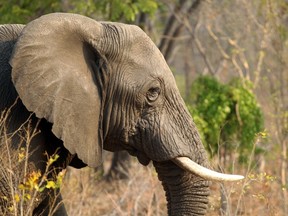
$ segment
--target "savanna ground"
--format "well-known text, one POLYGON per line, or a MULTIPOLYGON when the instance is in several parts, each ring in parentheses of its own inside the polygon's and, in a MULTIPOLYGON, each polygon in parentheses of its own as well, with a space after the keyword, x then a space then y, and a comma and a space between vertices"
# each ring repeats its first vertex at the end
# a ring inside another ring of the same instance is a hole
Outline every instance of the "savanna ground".
MULTIPOLYGON (((11 202, 7 206, 7 215, 18 215, 29 216, 29 212, 30 204, 37 201, 36 195, 42 193, 42 188, 58 188, 61 182, 61 189, 67 211, 70 216, 123 216, 129 215, 134 216, 158 216, 167 215, 165 195, 156 173, 152 165, 145 167, 139 164, 137 159, 133 158, 130 166, 129 173, 130 178, 126 180, 113 180, 107 181, 105 175, 110 167, 112 153, 104 153, 104 171, 88 168, 84 168, 79 170, 69 167, 66 172, 63 182, 61 176, 55 180, 47 178, 48 170, 43 177, 34 172, 29 173, 29 166, 24 148, 20 148, 13 156, 9 150, 8 146, 11 139, 8 136, 0 139, 3 148, 0 152, 0 160, 10 155, 13 162, 2 167, 6 163, 1 164, 0 168, 7 170, 1 174, 1 178, 7 179, 6 188, 14 188, 11 198, 5 198, 11 202), (15 170, 22 170, 20 176, 16 175, 15 170), (15 213, 23 208, 23 214, 15 213)), ((242 174, 246 177, 243 181, 235 183, 228 183, 222 184, 213 182, 211 186, 211 194, 209 198, 209 204, 208 215, 264 215, 283 216, 283 202, 282 193, 285 188, 281 186, 281 181, 278 167, 281 161, 276 150, 274 154, 270 152, 265 161, 270 163, 258 165, 261 158, 256 157, 251 153, 248 163, 241 166, 232 159, 226 161, 227 168, 221 167, 222 172, 242 174), (221 209, 225 209, 225 213, 221 212, 221 209)), ((50 157, 47 163, 48 168, 57 158, 55 155, 50 157)), ((211 161, 213 168, 217 169, 219 162, 215 159, 211 161)), ((27 143, 29 143, 34 134, 27 133, 27 143)), ((3 129, 3 124, 0 124, 0 129, 3 129)))
MULTIPOLYGON (((62 193, 68 213, 73 216, 84 215, 90 216, 99 215, 108 216, 117 215, 137 215, 141 216, 156 215, 167 215, 165 195, 154 168, 150 164, 147 168, 141 165, 134 158, 132 164, 130 171, 130 180, 122 180, 106 181, 102 174, 89 168, 85 168, 81 170, 69 169, 63 183, 62 193)), ((240 173, 246 176, 244 181, 236 183, 228 183, 222 184, 213 182, 211 186, 211 194, 209 198, 209 206, 208 215, 265 215, 283 215, 281 208, 281 187, 279 183, 279 178, 268 172, 278 165, 273 163, 268 165, 269 169, 265 172, 260 173, 252 168, 249 173, 246 174, 248 167, 234 167, 234 172, 238 174, 240 173), (221 213, 221 189, 225 188, 224 193, 227 200, 226 214, 221 213)), ((109 162, 104 162, 104 170, 108 170, 109 162)), ((111 154, 107 155, 108 161, 111 154)))

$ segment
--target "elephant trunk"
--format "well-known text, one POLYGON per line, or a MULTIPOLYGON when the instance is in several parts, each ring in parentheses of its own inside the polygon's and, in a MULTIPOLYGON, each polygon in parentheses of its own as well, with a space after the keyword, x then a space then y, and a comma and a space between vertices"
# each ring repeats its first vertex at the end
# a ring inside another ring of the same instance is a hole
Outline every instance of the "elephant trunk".
POLYGON ((207 210, 208 205, 209 187, 209 182, 180 168, 171 161, 165 162, 154 162, 154 165, 158 174, 158 177, 161 182, 166 193, 167 204, 168 210, 168 215, 205 215, 207 210))

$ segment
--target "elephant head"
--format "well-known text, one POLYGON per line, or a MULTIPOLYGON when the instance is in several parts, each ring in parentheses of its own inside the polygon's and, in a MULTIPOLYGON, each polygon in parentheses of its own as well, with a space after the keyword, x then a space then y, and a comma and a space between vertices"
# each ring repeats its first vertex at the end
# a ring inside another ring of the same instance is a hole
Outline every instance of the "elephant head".
POLYGON ((188 112, 177 88, 174 78, 161 53, 147 35, 138 27, 119 23, 99 22, 83 16, 72 14, 55 13, 43 16, 29 23, 22 32, 16 44, 10 63, 12 67, 12 80, 21 99, 28 110, 35 113, 38 118, 44 118, 53 124, 52 131, 64 144, 71 154, 76 154, 83 162, 92 167, 98 166, 102 162, 102 149, 111 151, 126 150, 132 155, 137 157, 141 164, 146 165, 152 160, 165 190, 168 203, 168 211, 170 215, 184 215, 205 214, 207 205, 207 197, 209 193, 209 180, 239 180, 242 176, 233 176, 217 173, 208 169, 209 163, 194 122, 188 112))

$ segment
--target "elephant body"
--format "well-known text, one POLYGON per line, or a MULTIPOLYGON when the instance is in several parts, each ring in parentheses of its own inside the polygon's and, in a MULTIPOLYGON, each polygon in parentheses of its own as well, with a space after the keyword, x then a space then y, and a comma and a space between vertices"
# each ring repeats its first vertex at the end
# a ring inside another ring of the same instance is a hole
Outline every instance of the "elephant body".
MULTIPOLYGON (((152 160, 166 194, 169 215, 204 215, 207 208, 209 189, 209 181, 214 179, 211 173, 203 174, 202 168, 205 172, 209 169, 199 167, 209 167, 207 156, 192 118, 187 110, 178 90, 174 78, 161 53, 147 35, 138 27, 119 23, 97 22, 89 18, 74 14, 55 13, 43 16, 25 25, 0 25, 0 112, 6 111, 6 132, 9 134, 16 131, 8 150, 12 152, 23 146, 27 147, 23 139, 23 126, 37 132, 29 145, 29 161, 32 165, 31 171, 39 170, 43 173, 49 157, 56 153, 60 156, 50 169, 56 174, 69 165, 78 168, 86 166, 97 167, 102 161, 102 150, 116 151, 127 150, 131 155, 136 156, 141 164, 146 165, 152 160), (197 169, 188 168, 179 162, 183 157, 189 160, 197 169)), ((35 204, 34 215, 47 215, 51 206, 51 199, 55 198, 53 191, 45 190, 35 204)), ((53 215, 66 215, 65 207, 62 205, 53 215)), ((7 185, 4 178, 0 176, 0 185, 7 185)), ((0 196, 8 192, 0 188, 0 196)), ((57 203, 61 202, 61 197, 57 196, 57 203)), ((215 180, 226 180, 223 176, 215 180)), ((15 175, 21 173, 15 170, 15 175)))

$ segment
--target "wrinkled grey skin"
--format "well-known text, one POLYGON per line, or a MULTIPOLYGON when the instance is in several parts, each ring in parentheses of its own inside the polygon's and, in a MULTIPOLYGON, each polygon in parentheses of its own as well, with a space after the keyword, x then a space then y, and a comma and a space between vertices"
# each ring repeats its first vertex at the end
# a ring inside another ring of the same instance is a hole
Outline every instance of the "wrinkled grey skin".
MULTIPOLYGON (((9 126, 12 131, 29 117, 30 113, 35 113, 31 118, 33 125, 41 131, 33 141, 31 149, 34 149, 31 160, 38 169, 43 169, 43 151, 52 154, 58 147, 61 154, 57 166, 64 168, 69 164, 76 167, 81 167, 86 164, 92 167, 98 166, 102 162, 102 149, 111 151, 126 150, 132 155, 137 157, 141 164, 146 165, 152 160, 165 191, 168 203, 168 215, 204 215, 207 207, 209 190, 209 182, 195 175, 185 172, 169 160, 179 156, 186 156, 201 165, 208 167, 208 160, 194 123, 188 112, 177 88, 174 78, 161 53, 146 34, 139 27, 117 23, 97 22, 89 18, 78 15, 57 13, 43 16, 28 24, 21 32, 22 26, 11 25, 0 27, 0 93, 1 99, 0 106, 1 110, 11 106, 19 94, 18 103, 13 107, 9 126), (40 118, 40 124, 36 125, 40 118)), ((61 208, 58 215, 64 215, 65 207, 61 208)), ((40 205, 37 210, 42 210, 40 205)))

